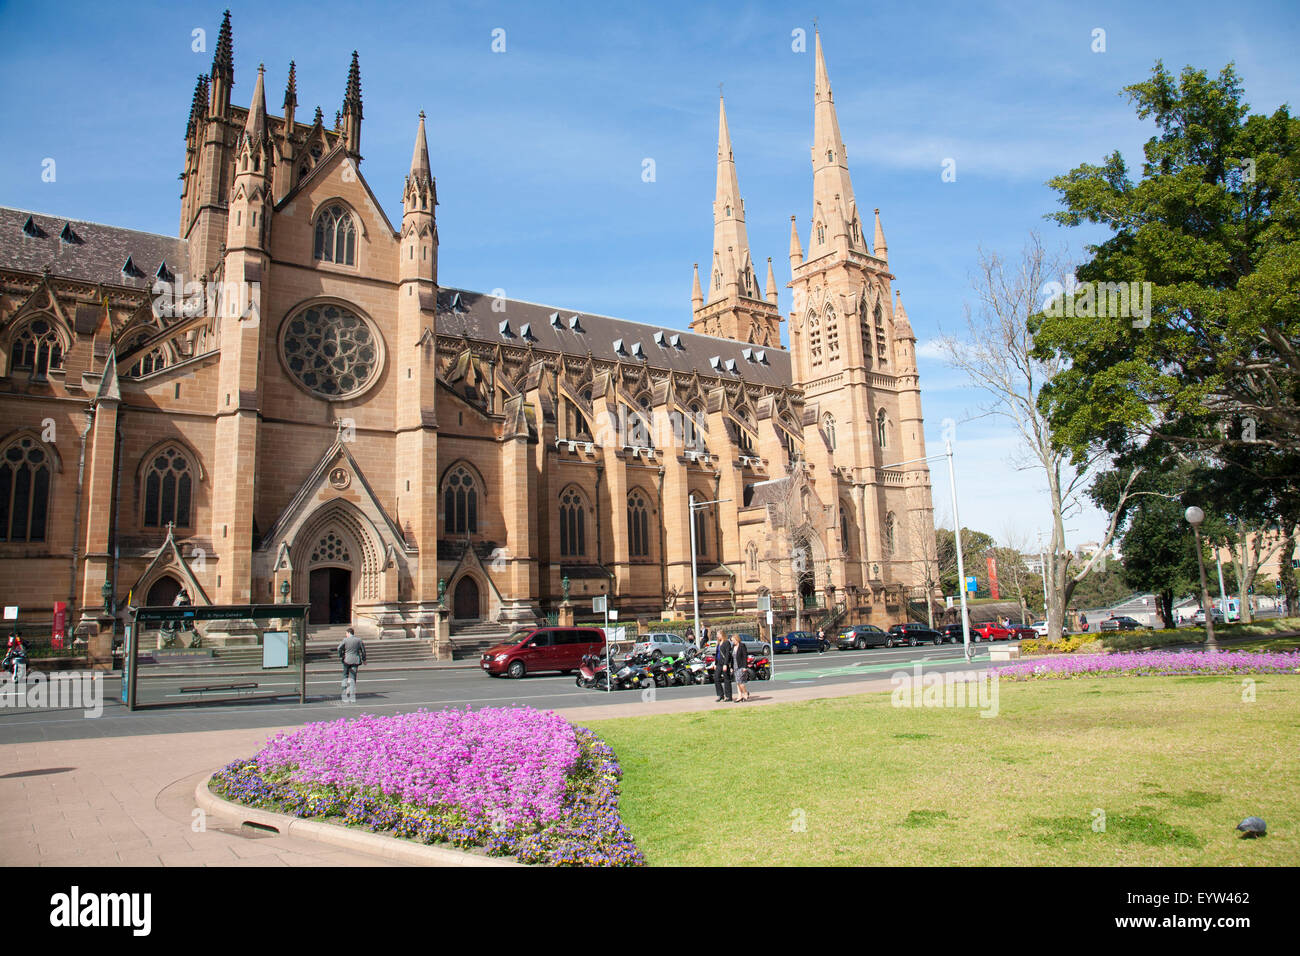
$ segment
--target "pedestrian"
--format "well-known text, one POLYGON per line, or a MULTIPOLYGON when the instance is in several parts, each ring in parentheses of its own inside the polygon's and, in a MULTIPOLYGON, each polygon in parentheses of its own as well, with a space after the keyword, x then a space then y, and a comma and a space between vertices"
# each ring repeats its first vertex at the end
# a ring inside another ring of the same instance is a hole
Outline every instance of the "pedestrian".
POLYGON ((1089 627, 1087 619, 1086 614, 1081 614, 1079 618, 1080 630, 1083 632, 1087 632, 1089 627))
POLYGON ((737 687, 737 694, 736 701, 742 702, 749 700, 749 694, 746 686, 750 676, 748 669, 749 656, 746 646, 737 634, 733 634, 732 643, 733 670, 737 687))
POLYGON ((346 702, 350 698, 353 703, 356 699, 356 687, 359 666, 366 662, 366 649, 362 640, 356 636, 353 627, 348 626, 344 638, 336 648, 343 667, 342 700, 346 702))
POLYGON ((1 665, 5 671, 12 672, 14 684, 25 682, 27 667, 27 651, 24 643, 20 635, 14 632, 11 636, 7 652, 1 665))
POLYGON ((688 627, 685 633, 685 639, 686 643, 694 646, 696 642, 695 637, 694 629, 688 627))
POLYGON ((732 669, 733 657, 732 646, 726 639, 725 633, 719 630, 718 635, 719 640, 715 655, 715 686, 717 693, 717 702, 732 701, 732 669))
POLYGON ((817 634, 819 647, 819 651, 825 651, 827 644, 824 629, 819 627, 817 634))
POLYGON ((707 648, 710 642, 710 628, 706 625, 702 628, 701 649, 707 648))

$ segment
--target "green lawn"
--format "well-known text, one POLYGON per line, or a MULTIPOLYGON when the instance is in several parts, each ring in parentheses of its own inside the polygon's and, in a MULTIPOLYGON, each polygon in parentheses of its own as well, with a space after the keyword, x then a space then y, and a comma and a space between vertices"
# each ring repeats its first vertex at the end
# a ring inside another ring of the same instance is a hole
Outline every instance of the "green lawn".
POLYGON ((1297 865, 1300 859, 1300 678, 1269 675, 1255 678, 1255 702, 1244 703, 1241 678, 1112 678, 1019 684, 1001 682, 999 716, 982 719, 976 709, 893 708, 888 693, 769 706, 718 705, 718 711, 593 722, 589 726, 613 745, 623 768, 621 813, 651 865, 1297 865), (1247 815, 1263 816, 1270 830, 1264 839, 1241 840, 1233 827, 1247 815), (1094 832, 1095 810, 1105 811, 1105 832, 1094 832))

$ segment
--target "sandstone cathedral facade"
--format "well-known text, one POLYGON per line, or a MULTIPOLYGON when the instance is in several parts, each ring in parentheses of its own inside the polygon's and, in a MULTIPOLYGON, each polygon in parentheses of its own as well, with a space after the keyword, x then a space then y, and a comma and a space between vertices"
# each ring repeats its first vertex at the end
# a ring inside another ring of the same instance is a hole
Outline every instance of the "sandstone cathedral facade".
POLYGON ((791 217, 789 349, 783 348, 775 272, 752 256, 724 105, 720 102, 712 259, 695 273, 689 333, 675 315, 654 326, 442 285, 434 182, 422 113, 398 221, 390 219, 361 172, 362 95, 356 53, 336 122, 298 118, 295 71, 290 63, 281 117, 269 114, 261 67, 248 108, 232 104, 233 44, 227 13, 210 73, 198 80, 187 125, 179 239, 0 208, 0 602, 38 622, 63 601, 84 628, 107 606, 169 604, 182 586, 197 604, 310 603, 312 623, 354 622, 364 636, 432 636, 439 622, 532 622, 605 593, 626 619, 690 610, 694 526, 701 612, 712 617, 751 610, 768 594, 781 623, 863 622, 886 626, 905 617, 907 597, 934 593, 932 504, 913 331, 895 291, 878 210, 869 225, 855 198, 819 35, 815 50, 812 206, 805 243, 791 217))

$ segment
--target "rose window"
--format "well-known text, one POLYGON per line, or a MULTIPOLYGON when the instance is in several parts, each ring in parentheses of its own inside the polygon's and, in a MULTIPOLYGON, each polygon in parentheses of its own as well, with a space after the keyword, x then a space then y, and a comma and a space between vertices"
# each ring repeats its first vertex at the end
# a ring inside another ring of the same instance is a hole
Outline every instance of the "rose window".
POLYGON ((354 396, 365 390, 376 379, 382 364, 382 343, 376 330, 365 319, 334 303, 310 306, 287 321, 281 334, 281 349, 283 360, 290 374, 307 390, 321 397, 336 400, 354 396))

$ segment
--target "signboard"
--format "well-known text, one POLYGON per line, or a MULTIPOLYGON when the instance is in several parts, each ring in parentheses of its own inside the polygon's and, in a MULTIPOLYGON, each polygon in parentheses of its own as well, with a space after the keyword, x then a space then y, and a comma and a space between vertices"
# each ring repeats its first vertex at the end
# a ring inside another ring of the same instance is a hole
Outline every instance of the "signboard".
POLYGON ((63 649, 66 635, 67 611, 67 603, 62 601, 54 602, 53 615, 52 638, 51 644, 53 649, 59 650, 63 649))
POLYGON ((289 631, 263 631, 263 658, 262 665, 263 669, 276 668, 287 668, 289 664, 289 631))
POLYGON ((771 598, 770 594, 762 594, 757 596, 757 605, 756 609, 760 612, 771 612, 771 598))
POLYGON ((951 596, 945 596, 946 603, 946 607, 949 611, 954 607, 954 598, 951 596))
POLYGON ((993 600, 999 600, 999 594, 996 558, 990 554, 987 559, 990 593, 993 600))
POLYGON ((966 579, 966 590, 971 593, 975 593, 977 590, 977 580, 976 576, 968 576, 966 579))
POLYGON ((602 613, 606 610, 607 604, 607 597, 604 595, 593 597, 592 606, 593 613, 602 613))
POLYGON ((18 612, 18 606, 4 606, 4 620, 17 620, 18 612))

